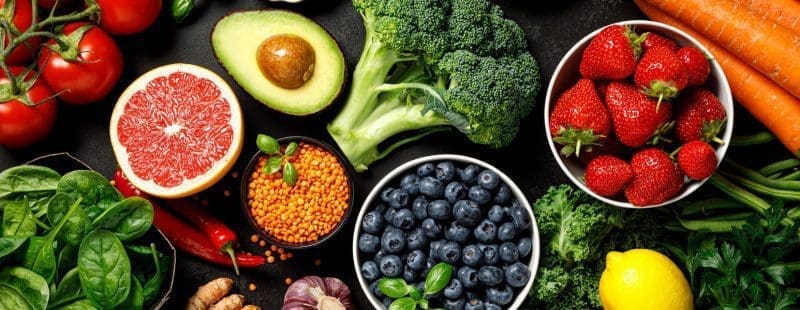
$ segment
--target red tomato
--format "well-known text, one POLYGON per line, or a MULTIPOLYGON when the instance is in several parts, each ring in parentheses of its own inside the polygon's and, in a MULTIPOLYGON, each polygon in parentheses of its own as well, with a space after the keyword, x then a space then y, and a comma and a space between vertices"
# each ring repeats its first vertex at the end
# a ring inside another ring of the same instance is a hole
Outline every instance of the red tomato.
MULTIPOLYGON (((18 31, 22 32, 30 28, 32 24, 32 9, 30 1, 22 0, 13 1, 14 8, 12 16, 5 16, 0 11, 0 18, 7 20, 13 19, 13 24, 18 31)), ((21 44, 16 47, 6 60, 6 63, 10 65, 20 65, 30 60, 38 48, 41 41, 38 37, 34 37, 25 41, 26 43, 21 44)), ((6 6, 6 0, 0 0, 0 7, 6 6)), ((4 41, 4 46, 8 44, 9 40, 6 37, 4 41)), ((8 3, 9 5, 13 3, 8 3)))
POLYGON ((111 34, 118 35, 128 35, 138 33, 143 31, 153 24, 156 19, 159 15, 162 7, 162 0, 95 0, 99 6, 101 11, 100 16, 100 26, 111 34))
MULTIPOLYGON (((46 9, 51 9, 55 6, 56 2, 56 0, 37 0, 37 3, 39 7, 46 9)), ((59 8, 61 8, 65 6, 70 4, 73 0, 59 0, 58 2, 59 8)))
MULTIPOLYGON (((52 93, 43 82, 37 80, 26 93, 20 94, 27 97, 33 102, 39 104, 35 106, 28 106, 17 98, 0 103, 0 145, 11 148, 20 148, 28 146, 45 138, 52 128, 55 121, 57 108, 56 101, 52 96, 52 93)), ((24 72, 25 67, 11 67, 12 74, 16 75, 24 72)), ((5 84, 10 81, 5 74, 0 73, 0 84, 5 84)), ((25 79, 29 79, 34 74, 29 74, 25 79)))
MULTIPOLYGON (((123 69, 123 57, 113 38, 100 28, 95 26, 90 26, 89 30, 85 32, 83 37, 76 46, 70 48, 76 57, 74 60, 66 59, 62 56, 69 51, 60 54, 55 52, 48 48, 43 48, 38 58, 38 65, 44 79, 53 91, 63 101, 75 104, 85 104, 98 101, 106 96, 114 87, 119 80, 123 69)), ((63 32, 68 35, 88 24, 83 22, 75 22, 65 25, 63 32)), ((47 44, 57 44, 52 40, 47 44)))

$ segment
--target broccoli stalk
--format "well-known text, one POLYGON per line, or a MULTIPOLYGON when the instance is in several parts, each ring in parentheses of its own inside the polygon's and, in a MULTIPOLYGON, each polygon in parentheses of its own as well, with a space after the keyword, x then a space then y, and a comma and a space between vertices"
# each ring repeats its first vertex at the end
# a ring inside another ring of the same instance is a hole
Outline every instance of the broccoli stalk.
POLYGON ((363 18, 366 32, 364 49, 353 74, 353 81, 348 99, 339 115, 328 126, 329 132, 357 171, 364 171, 373 162, 382 158, 398 147, 438 131, 455 127, 476 143, 497 147, 506 146, 516 135, 520 121, 530 112, 540 87, 537 63, 529 53, 521 29, 514 23, 502 18, 502 11, 484 0, 419 1, 407 0, 355 0, 354 5, 363 18), (451 33, 464 29, 480 29, 474 37, 462 38, 451 33), (406 139, 393 139, 405 133, 406 139))

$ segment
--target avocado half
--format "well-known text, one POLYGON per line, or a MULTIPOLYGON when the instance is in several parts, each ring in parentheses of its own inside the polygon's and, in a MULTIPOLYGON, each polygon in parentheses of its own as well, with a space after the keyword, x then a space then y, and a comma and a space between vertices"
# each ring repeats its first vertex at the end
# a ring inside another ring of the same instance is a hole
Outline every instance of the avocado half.
POLYGON ((346 67, 343 54, 337 43, 324 28, 312 20, 293 12, 281 10, 258 10, 231 13, 217 22, 211 35, 211 41, 213 49, 219 62, 245 91, 270 108, 291 115, 308 115, 321 111, 332 103, 340 94, 345 79, 346 67), (314 51, 314 61, 313 73, 302 86, 292 89, 284 88, 275 84, 262 73, 257 58, 260 45, 267 39, 277 35, 294 35, 306 41, 314 51))

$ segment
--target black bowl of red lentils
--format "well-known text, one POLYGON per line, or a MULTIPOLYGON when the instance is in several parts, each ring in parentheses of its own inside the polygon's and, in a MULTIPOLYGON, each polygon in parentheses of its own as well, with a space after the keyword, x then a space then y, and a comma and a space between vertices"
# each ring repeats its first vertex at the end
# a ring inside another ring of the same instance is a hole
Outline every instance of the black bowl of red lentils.
POLYGON ((295 250, 311 248, 320 245, 335 235, 346 223, 353 207, 353 184, 350 167, 342 154, 324 142, 304 136, 292 136, 277 139, 283 153, 291 142, 296 142, 298 146, 295 155, 284 157, 284 164, 290 161, 296 170, 297 180, 293 187, 285 182, 281 171, 270 174, 263 171, 270 156, 260 152, 254 155, 248 164, 243 175, 241 186, 241 195, 243 211, 249 222, 261 237, 269 243, 283 248, 295 250))

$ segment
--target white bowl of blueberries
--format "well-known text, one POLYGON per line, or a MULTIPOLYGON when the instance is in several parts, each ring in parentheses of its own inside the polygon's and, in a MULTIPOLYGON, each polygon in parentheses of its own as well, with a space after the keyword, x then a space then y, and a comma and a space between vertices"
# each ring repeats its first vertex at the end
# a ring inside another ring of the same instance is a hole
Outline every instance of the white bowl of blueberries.
POLYGON ((370 193, 358 214, 353 240, 354 265, 361 288, 376 309, 386 309, 393 303, 403 304, 401 309, 431 308, 460 309, 519 309, 532 286, 539 262, 539 237, 537 225, 529 203, 522 192, 510 178, 494 167, 480 160, 465 156, 445 154, 429 156, 413 160, 394 169, 381 180, 370 193), (393 298, 384 293, 384 286, 391 282, 397 296, 393 298), (451 270, 449 280, 438 272, 443 268, 451 270), (439 284, 434 284, 426 291, 426 282, 439 284))

